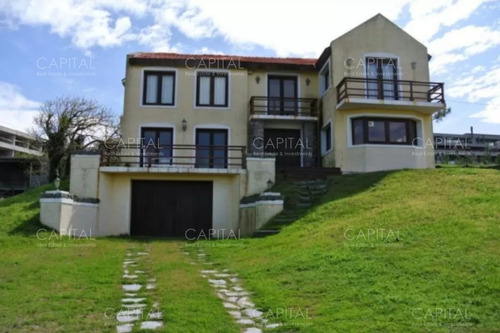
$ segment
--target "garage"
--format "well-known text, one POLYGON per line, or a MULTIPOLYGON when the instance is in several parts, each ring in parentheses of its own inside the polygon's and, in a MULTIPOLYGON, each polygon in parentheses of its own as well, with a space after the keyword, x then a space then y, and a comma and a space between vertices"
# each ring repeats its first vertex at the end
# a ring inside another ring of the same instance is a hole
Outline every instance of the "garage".
POLYGON ((208 230, 212 228, 213 183, 209 181, 155 181, 132 180, 131 226, 130 235, 145 236, 176 237, 185 237, 186 230, 191 230, 190 235, 202 233, 208 234, 208 230))

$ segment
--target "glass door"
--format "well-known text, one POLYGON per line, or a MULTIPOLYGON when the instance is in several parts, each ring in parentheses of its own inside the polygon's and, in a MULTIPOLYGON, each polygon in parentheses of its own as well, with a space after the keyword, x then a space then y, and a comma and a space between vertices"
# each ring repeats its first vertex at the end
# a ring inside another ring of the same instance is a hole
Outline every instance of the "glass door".
POLYGON ((203 129, 198 129, 196 132, 196 143, 197 147, 196 152, 196 168, 227 168, 227 130, 203 129))
POLYGON ((268 76, 268 113, 276 115, 293 115, 297 114, 297 77, 293 76, 268 76))

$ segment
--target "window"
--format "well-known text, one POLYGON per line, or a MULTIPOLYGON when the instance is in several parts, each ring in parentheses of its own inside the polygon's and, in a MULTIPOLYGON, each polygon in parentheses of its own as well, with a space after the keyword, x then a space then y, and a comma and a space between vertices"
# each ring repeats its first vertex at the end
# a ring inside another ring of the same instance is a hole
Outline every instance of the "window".
POLYGON ((198 129, 196 132, 196 145, 198 146, 196 152, 196 167, 201 168, 227 168, 227 145, 228 139, 227 130, 207 129, 198 129))
POLYGON ((320 96, 322 96, 330 87, 330 61, 327 61, 321 70, 319 75, 320 85, 320 96))
POLYGON ((367 95, 367 98, 396 100, 399 98, 398 85, 397 87, 398 74, 397 59, 387 58, 378 58, 368 57, 366 60, 367 95))
POLYGON ((275 115, 292 115, 297 114, 298 109, 297 106, 297 76, 268 76, 268 113, 275 115))
POLYGON ((197 72, 196 106, 211 107, 228 107, 228 73, 224 72, 197 72))
POLYGON ((142 137, 140 160, 140 166, 156 164, 172 164, 172 160, 173 130, 168 128, 142 128, 141 139, 142 137))
POLYGON ((386 144, 407 145, 411 145, 416 137, 416 121, 407 119, 375 118, 362 117, 364 118, 355 118, 351 120, 352 132, 352 141, 353 145, 366 144, 386 144))
POLYGON ((143 105, 162 105, 173 106, 175 103, 175 72, 163 71, 146 71, 144 74, 144 82, 143 101, 143 105))
POLYGON ((326 154, 328 152, 332 149, 332 127, 331 122, 329 122, 322 128, 321 133, 321 150, 322 154, 326 154))

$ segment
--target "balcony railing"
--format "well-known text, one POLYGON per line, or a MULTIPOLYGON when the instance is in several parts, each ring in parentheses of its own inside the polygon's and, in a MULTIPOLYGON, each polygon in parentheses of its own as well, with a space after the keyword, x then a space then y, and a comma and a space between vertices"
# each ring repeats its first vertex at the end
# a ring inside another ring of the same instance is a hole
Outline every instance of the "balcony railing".
POLYGON ((317 99, 311 98, 286 98, 276 97, 252 96, 249 103, 250 111, 250 115, 260 115, 283 116, 303 116, 316 117, 318 112, 318 106, 317 99))
POLYGON ((346 99, 351 98, 373 99, 382 100, 393 100, 413 102, 445 103, 444 94, 443 83, 431 82, 425 82, 402 80, 386 80, 362 78, 350 78, 346 77, 341 81, 337 87, 337 103, 340 103, 346 99))
POLYGON ((121 145, 105 147, 101 151, 101 157, 100 166, 107 166, 144 167, 177 167, 200 168, 221 168, 246 169, 246 146, 212 146, 190 145, 168 145, 156 144, 154 145, 121 145))

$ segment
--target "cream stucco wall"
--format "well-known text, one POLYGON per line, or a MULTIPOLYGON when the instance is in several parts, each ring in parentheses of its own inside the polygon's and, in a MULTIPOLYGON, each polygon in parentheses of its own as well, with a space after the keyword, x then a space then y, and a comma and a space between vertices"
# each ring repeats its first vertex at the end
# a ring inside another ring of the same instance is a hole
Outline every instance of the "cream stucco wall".
POLYGON ((418 105, 411 109, 398 109, 394 107, 380 108, 356 108, 348 110, 337 110, 337 94, 336 87, 344 77, 365 77, 364 59, 368 56, 387 58, 394 58, 398 59, 399 74, 398 79, 429 82, 428 56, 426 47, 381 15, 378 15, 331 42, 331 62, 332 88, 322 98, 323 107, 322 112, 323 126, 330 118, 334 125, 333 151, 322 158, 323 166, 338 167, 344 172, 363 172, 407 168, 434 168, 434 154, 432 146, 428 145, 423 149, 390 145, 366 145, 353 147, 349 146, 350 124, 347 117, 358 115, 389 116, 397 118, 411 118, 417 120, 421 127, 420 135, 422 140, 432 139, 432 116, 427 110, 419 109, 418 105), (350 59, 350 64, 345 60, 350 59))
POLYGON ((125 142, 130 139, 136 141, 140 134, 140 127, 174 127, 174 144, 195 144, 194 132, 196 127, 215 128, 229 128, 228 145, 247 146, 247 112, 249 99, 247 95, 247 85, 248 79, 246 70, 229 70, 229 96, 227 108, 195 108, 196 80, 196 71, 188 68, 182 68, 128 66, 126 74, 126 84, 124 104, 124 111, 121 124, 122 136, 125 142), (143 76, 144 70, 170 70, 176 70, 176 86, 175 107, 159 106, 141 106, 143 89, 143 76), (187 122, 187 131, 182 131, 182 122, 184 118, 187 122))
POLYGON ((98 198, 98 181, 99 175, 100 155, 91 154, 93 155, 85 154, 75 154, 71 156, 70 190, 72 194, 82 198, 98 198))
POLYGON ((336 166, 341 168, 343 172, 369 172, 381 170, 391 170, 407 168, 430 168, 434 167, 434 150, 431 144, 425 144, 433 141, 433 137, 432 120, 432 116, 405 110, 393 110, 361 109, 359 110, 337 111, 334 129, 335 153, 335 158, 338 162, 336 166), (350 118, 359 116, 388 117, 395 117, 414 120, 417 124, 417 137, 422 139, 415 142, 415 146, 379 145, 370 144, 364 145, 352 145, 351 123, 350 118))
POLYGON ((246 186, 246 190, 242 197, 261 193, 267 190, 268 186, 267 182, 270 180, 274 183, 276 182, 275 175, 275 158, 247 158, 247 177, 241 177, 244 182, 246 186))

